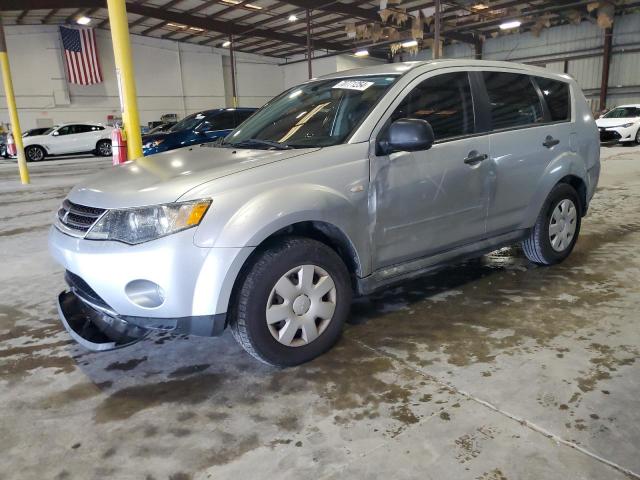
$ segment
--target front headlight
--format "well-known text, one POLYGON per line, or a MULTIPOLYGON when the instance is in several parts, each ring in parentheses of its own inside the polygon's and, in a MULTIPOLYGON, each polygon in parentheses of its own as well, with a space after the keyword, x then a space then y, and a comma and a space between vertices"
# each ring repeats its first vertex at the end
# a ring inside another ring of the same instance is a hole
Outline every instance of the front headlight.
POLYGON ((197 226, 201 222, 211 203, 210 199, 185 202, 181 202, 152 206, 124 209, 117 209, 109 210, 102 217, 90 230, 85 238, 93 240, 110 240, 123 242, 129 244, 137 244, 142 243, 197 226))
POLYGON ((622 125, 621 127, 623 128, 627 128, 633 126, 634 124, 632 121, 631 123, 627 123, 622 125))

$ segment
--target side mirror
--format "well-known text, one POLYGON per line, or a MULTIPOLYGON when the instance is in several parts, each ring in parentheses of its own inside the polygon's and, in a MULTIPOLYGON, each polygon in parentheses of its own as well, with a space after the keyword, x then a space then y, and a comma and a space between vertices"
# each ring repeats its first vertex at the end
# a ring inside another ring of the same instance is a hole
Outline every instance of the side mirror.
POLYGON ((50 135, 55 136, 59 136, 59 132, 57 131, 55 131, 50 135))
POLYGON ((395 121, 390 126, 386 135, 386 139, 379 142, 381 153, 388 154, 398 151, 405 151, 410 152, 427 150, 431 148, 435 140, 433 130, 430 124, 426 120, 416 119, 404 118, 395 121))

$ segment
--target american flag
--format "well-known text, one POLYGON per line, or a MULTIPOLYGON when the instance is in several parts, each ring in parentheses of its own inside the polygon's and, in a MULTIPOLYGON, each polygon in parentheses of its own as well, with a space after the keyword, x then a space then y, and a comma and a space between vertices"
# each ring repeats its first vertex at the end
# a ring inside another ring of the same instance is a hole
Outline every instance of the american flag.
POLYGON ((60 29, 68 76, 68 81, 73 84, 86 85, 96 84, 102 82, 102 75, 99 62, 94 29, 90 28, 73 28, 61 26, 60 29))

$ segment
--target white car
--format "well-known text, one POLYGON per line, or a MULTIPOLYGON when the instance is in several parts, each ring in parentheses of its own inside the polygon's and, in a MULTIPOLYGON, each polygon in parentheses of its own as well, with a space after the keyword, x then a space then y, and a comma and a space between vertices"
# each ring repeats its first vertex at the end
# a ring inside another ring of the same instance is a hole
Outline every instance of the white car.
POLYGON ((96 123, 71 123, 53 127, 40 135, 28 136, 23 139, 27 161, 42 161, 46 156, 85 153, 91 153, 101 156, 108 156, 112 155, 110 138, 113 128, 96 123))
POLYGON ((635 104, 631 105, 625 105, 614 108, 595 121, 599 129, 601 142, 617 141, 622 142, 635 142, 640 145, 640 104, 635 104))

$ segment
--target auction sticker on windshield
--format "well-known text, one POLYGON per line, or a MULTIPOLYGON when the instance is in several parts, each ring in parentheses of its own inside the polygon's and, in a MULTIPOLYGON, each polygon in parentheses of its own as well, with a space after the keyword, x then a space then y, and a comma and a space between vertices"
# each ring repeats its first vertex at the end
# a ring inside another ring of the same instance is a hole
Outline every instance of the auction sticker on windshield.
POLYGON ((354 90, 363 91, 370 87, 370 86, 374 85, 374 82, 354 80, 342 80, 331 88, 338 89, 347 89, 354 90))

